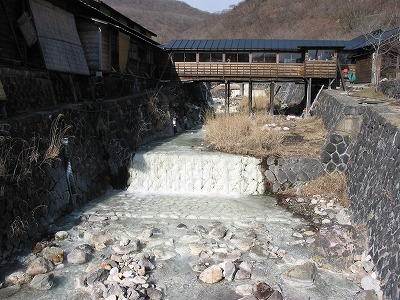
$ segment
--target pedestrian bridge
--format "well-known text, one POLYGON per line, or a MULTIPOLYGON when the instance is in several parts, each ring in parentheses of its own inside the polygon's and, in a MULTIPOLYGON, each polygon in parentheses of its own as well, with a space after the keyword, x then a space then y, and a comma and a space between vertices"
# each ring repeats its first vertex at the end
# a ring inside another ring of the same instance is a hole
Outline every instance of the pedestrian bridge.
POLYGON ((172 64, 168 75, 171 80, 192 81, 306 81, 313 78, 324 79, 336 79, 338 69, 338 52, 344 50, 348 43, 347 41, 317 40, 175 40, 164 46, 169 53, 172 64))
POLYGON ((225 82, 225 91, 226 105, 229 111, 229 93, 230 82, 249 82, 249 109, 251 114, 252 88, 252 82, 271 82, 270 100, 271 114, 273 114, 273 108, 275 89, 275 82, 289 81, 307 84, 307 102, 306 111, 309 112, 312 100, 311 98, 312 81, 317 81, 319 86, 330 87, 333 81, 339 77, 343 79, 339 58, 339 53, 344 53, 353 47, 352 42, 339 40, 174 40, 163 47, 169 54, 169 64, 165 64, 163 79, 183 81, 200 81, 225 82))

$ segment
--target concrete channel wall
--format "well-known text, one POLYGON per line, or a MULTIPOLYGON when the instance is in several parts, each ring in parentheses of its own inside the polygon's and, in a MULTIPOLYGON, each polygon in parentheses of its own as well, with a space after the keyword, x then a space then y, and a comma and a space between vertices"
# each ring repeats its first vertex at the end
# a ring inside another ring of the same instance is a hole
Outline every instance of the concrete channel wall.
POLYGON ((367 105, 359 104, 357 100, 341 94, 337 91, 324 91, 318 101, 315 110, 315 114, 322 117, 327 128, 331 128, 331 135, 337 135, 349 141, 347 152, 349 156, 346 166, 349 180, 349 196, 351 200, 350 208, 355 221, 368 227, 370 242, 369 249, 376 268, 386 299, 400 299, 399 249, 400 245, 400 143, 399 114, 389 107, 381 105, 367 105))

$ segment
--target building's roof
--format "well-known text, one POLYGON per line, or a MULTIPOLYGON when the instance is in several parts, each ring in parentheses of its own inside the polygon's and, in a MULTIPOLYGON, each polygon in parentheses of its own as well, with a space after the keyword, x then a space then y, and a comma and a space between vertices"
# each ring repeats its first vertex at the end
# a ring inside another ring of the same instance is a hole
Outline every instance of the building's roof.
MULTIPOLYGON (((300 49, 334 49, 353 50, 367 47, 377 42, 376 35, 370 34, 366 34, 349 41, 343 40, 268 40, 244 39, 192 40, 174 40, 163 46, 164 49, 170 51, 255 51, 297 51, 300 49)), ((384 40, 397 35, 400 35, 400 28, 396 28, 391 30, 379 33, 381 40, 384 40)))
POLYGON ((231 40, 225 39, 227 40, 174 40, 165 45, 164 44, 164 49, 172 51, 248 51, 252 50, 259 51, 296 51, 302 48, 316 48, 341 49, 346 47, 346 42, 338 40, 268 40, 246 39, 241 39, 231 40))
POLYGON ((359 36, 348 42, 348 46, 346 46, 346 50, 352 50, 356 49, 367 48, 382 41, 384 41, 396 36, 400 38, 400 27, 385 31, 379 30, 378 30, 368 33, 359 36))
POLYGON ((61 0, 46 0, 61 8, 74 14, 75 16, 87 18, 95 20, 100 20, 115 27, 123 29, 128 34, 136 37, 156 46, 160 44, 146 34, 156 37, 156 34, 139 24, 128 18, 128 17, 117 11, 103 2, 98 0, 71 0, 67 1, 61 0))

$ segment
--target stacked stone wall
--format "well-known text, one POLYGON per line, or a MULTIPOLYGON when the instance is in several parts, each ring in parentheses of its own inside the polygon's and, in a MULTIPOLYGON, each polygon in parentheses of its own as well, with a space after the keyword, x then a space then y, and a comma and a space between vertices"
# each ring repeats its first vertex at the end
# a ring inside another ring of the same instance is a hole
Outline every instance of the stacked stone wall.
POLYGON ((315 105, 314 114, 322 117, 325 127, 329 129, 328 135, 321 156, 321 160, 324 166, 324 169, 328 172, 339 171, 344 173, 347 169, 347 164, 350 158, 351 146, 351 140, 357 136, 365 113, 365 106, 359 105, 357 101, 349 98, 348 96, 342 95, 335 91, 324 91, 315 105))
POLYGON ((310 181, 318 178, 324 175, 325 171, 319 158, 280 158, 270 157, 263 161, 263 164, 266 169, 264 173, 266 179, 273 193, 285 190, 290 187, 306 183, 310 181))
MULTIPOLYGON (((46 234, 52 223, 67 213, 87 202, 104 194, 112 188, 127 188, 129 175, 128 169, 132 155, 142 141, 170 136, 174 133, 170 119, 172 107, 187 107, 191 105, 199 109, 186 108, 182 110, 187 116, 189 126, 199 122, 199 111, 205 102, 192 103, 190 97, 177 86, 163 88, 151 101, 147 92, 132 96, 111 100, 97 101, 68 105, 41 112, 33 112, 4 120, 0 124, 0 212, 3 217, 0 222, 0 260, 8 257, 29 241, 46 234)), ((176 112, 178 120, 184 120, 180 110, 176 112)), ((192 92, 198 90, 198 87, 191 87, 192 92)), ((178 130, 184 130, 182 125, 178 130)))
POLYGON ((7 116, 11 116, 37 109, 47 109, 62 104, 66 104, 98 99, 106 99, 127 96, 147 90, 155 87, 157 81, 124 74, 104 74, 100 77, 74 75, 48 71, 40 69, 29 69, 22 67, 2 67, 0 70, 0 80, 7 100, 0 105, 5 106, 7 116))
POLYGON ((400 185, 399 181, 400 175, 400 141, 399 116, 387 107, 383 106, 371 106, 359 104, 357 100, 340 94, 336 91, 324 91, 317 103, 315 113, 323 118, 326 124, 332 127, 333 134, 339 133, 343 136, 347 136, 350 142, 347 151, 349 158, 347 165, 347 171, 349 188, 348 193, 351 200, 350 209, 355 221, 361 224, 366 224, 369 230, 369 238, 370 254, 375 264, 375 270, 380 280, 386 299, 400 299, 399 249, 400 241, 400 185), (351 120, 346 125, 346 121, 351 120))

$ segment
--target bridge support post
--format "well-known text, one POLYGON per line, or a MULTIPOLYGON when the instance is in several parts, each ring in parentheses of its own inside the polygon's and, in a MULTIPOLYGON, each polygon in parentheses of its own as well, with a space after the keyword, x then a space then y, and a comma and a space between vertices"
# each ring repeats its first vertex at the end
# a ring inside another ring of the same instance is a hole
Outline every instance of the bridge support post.
POLYGON ((229 114, 230 106, 230 82, 225 82, 225 114, 229 114))
POLYGON ((224 105, 224 113, 227 114, 229 109, 228 108, 228 95, 227 88, 228 90, 227 83, 228 82, 225 82, 224 87, 224 94, 225 98, 224 105))
POLYGON ((308 84, 307 89, 307 95, 306 110, 305 117, 308 117, 310 113, 311 104, 312 96, 312 78, 309 78, 307 81, 308 84))
POLYGON ((253 89, 253 85, 251 81, 249 81, 248 98, 248 104, 249 114, 251 117, 252 113, 252 105, 253 89))
POLYGON ((275 89, 275 83, 273 80, 270 85, 270 111, 269 113, 271 116, 274 115, 274 105, 275 89))

